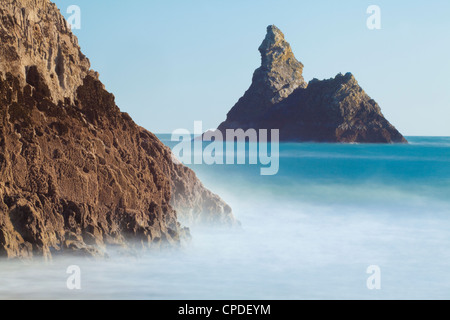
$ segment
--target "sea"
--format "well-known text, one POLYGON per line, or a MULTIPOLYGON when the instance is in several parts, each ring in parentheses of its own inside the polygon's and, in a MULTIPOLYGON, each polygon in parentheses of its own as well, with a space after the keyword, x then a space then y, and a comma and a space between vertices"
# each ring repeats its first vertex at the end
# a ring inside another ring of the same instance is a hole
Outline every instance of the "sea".
MULTIPOLYGON (((213 228, 206 226, 191 226, 192 239, 179 248, 126 254, 111 251, 107 259, 91 259, 71 257, 56 257, 49 261, 0 261, 0 299, 182 299, 235 300, 258 299, 268 300, 311 299, 450 299, 450 137, 407 137, 410 143, 404 145, 281 143, 279 147, 279 169, 276 175, 261 175, 261 164, 189 164, 206 186, 230 205, 241 226, 237 228, 213 228), (73 286, 73 265, 77 271, 77 287, 73 286)), ((160 134, 161 141, 172 148, 177 145, 168 134, 160 134)))

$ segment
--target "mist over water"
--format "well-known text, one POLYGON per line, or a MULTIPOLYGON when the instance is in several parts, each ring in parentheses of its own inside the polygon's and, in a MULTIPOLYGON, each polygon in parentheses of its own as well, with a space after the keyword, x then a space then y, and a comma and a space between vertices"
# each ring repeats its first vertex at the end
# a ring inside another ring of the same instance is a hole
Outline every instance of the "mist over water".
MULTIPOLYGON (((450 166, 450 138, 409 138, 411 145, 280 144, 280 170, 276 176, 260 176, 260 166, 240 165, 191 165, 205 185, 229 203, 242 225, 241 230, 192 228, 193 241, 176 250, 140 253, 136 255, 125 255, 110 251, 110 258, 105 260, 92 260, 76 258, 55 258, 50 262, 36 261, 30 262, 0 261, 0 298, 85 299, 105 298, 118 299, 424 299, 450 299, 450 293, 450 166), (66 288, 66 268, 72 264, 81 267, 81 291, 71 291, 66 288), (368 290, 366 269, 373 264, 381 268, 381 290, 368 290)), ((168 135, 160 135, 161 140, 172 148, 174 144, 168 135)))

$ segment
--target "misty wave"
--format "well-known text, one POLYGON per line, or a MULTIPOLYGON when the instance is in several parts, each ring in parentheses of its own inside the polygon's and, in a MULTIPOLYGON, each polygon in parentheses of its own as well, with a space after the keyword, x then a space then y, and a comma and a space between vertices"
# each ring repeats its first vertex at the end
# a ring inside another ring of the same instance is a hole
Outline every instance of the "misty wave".
POLYGON ((233 209, 235 215, 242 223, 242 229, 214 229, 191 225, 192 241, 177 250, 141 252, 131 255, 112 251, 107 260, 90 260, 71 257, 56 257, 50 262, 36 260, 31 262, 0 261, 0 298, 81 299, 332 299, 448 299, 450 294, 450 276, 447 272, 450 266, 450 167, 447 162, 450 148, 444 147, 440 138, 427 138, 402 147, 387 145, 363 145, 281 144, 280 174, 268 177, 261 176, 258 169, 248 165, 208 166, 199 164, 191 166, 207 187, 219 194, 233 209), (379 266, 382 273, 382 290, 368 290, 366 283, 368 277, 367 268, 374 265, 379 266), (68 290, 66 283, 68 277, 67 266, 78 265, 81 271, 81 290, 68 290), (314 156, 291 157, 291 153, 301 155, 306 151, 314 156))

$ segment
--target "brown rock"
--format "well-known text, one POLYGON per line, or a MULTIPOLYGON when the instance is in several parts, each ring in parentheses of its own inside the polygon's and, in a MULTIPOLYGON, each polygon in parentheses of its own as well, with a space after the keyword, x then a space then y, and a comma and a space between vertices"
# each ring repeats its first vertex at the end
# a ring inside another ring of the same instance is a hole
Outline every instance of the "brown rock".
POLYGON ((192 221, 207 219, 235 223, 230 209, 221 199, 205 189, 191 170, 173 162, 170 149, 162 144, 153 134, 135 124, 128 114, 120 112, 114 101, 114 96, 106 91, 97 74, 89 69, 89 62, 79 49, 77 42, 54 4, 46 0, 0 0, 0 36, 3 42, 0 55, 0 256, 24 258, 39 255, 49 257, 54 254, 71 252, 82 255, 98 255, 108 245, 156 247, 179 244, 181 238, 189 236, 189 231, 179 225, 177 213, 196 217, 192 221), (183 190, 178 188, 180 183, 187 187, 183 190))
POLYGON ((182 223, 188 225, 203 224, 225 226, 236 226, 240 225, 233 215, 231 207, 224 202, 220 197, 205 188, 193 171, 183 165, 174 163, 171 172, 171 176, 173 195, 171 201, 172 206, 180 213, 179 218, 182 223))
POLYGON ((227 120, 218 127, 223 133, 227 129, 233 129, 246 127, 250 127, 254 119, 262 115, 266 112, 274 105, 282 101, 286 98, 297 88, 303 88, 308 85, 304 80, 302 75, 304 66, 295 57, 289 43, 285 41, 284 35, 276 26, 272 25, 267 28, 267 34, 263 42, 259 48, 261 55, 261 67, 256 70, 253 76, 252 84, 245 94, 230 111, 227 116, 227 120))
POLYGON ((307 85, 302 76, 303 67, 294 57, 289 45, 285 42, 283 34, 275 26, 269 26, 267 36, 260 48, 262 59, 262 66, 256 70, 251 87, 228 114, 227 119, 217 129, 225 135, 227 129, 278 129, 281 141, 314 142, 369 143, 407 143, 406 139, 385 119, 378 104, 365 93, 351 73, 344 75, 340 74, 336 78, 320 81, 315 79, 307 85))
MULTIPOLYGON (((43 78, 43 85, 49 88, 51 100, 56 104, 66 98, 73 102, 76 89, 83 84, 83 79, 89 74, 97 76, 90 68, 90 62, 81 52, 77 39, 72 33, 67 23, 55 5, 48 0, 0 0, 0 36, 2 43, 0 50, 0 69, 4 74, 10 73, 18 79, 22 87, 26 84, 30 67, 35 68, 43 78)), ((31 72, 36 75, 35 70, 31 72)))
POLYGON ((298 89, 289 97, 275 106, 260 119, 258 125, 264 128, 280 128, 280 139, 284 141, 301 141, 352 143, 407 143, 406 139, 385 119, 378 104, 365 93, 351 73, 345 75, 339 74, 333 79, 320 81, 316 80, 311 81, 306 89, 298 89))

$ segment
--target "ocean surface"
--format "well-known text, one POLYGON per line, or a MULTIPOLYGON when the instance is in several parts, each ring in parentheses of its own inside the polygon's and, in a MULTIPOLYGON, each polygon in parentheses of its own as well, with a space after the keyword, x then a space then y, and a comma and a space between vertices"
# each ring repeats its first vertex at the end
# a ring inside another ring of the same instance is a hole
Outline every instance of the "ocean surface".
MULTIPOLYGON (((51 261, 0 261, 0 298, 81 299, 450 299, 450 137, 409 137, 410 145, 281 144, 279 170, 276 176, 260 176, 261 165, 190 165, 208 188, 222 197, 233 209, 235 216, 242 222, 242 228, 233 230, 198 227, 191 228, 193 240, 177 250, 144 253, 126 256, 112 252, 107 260, 96 260, 73 258, 56 258, 51 261), (66 285, 69 275, 65 272, 70 265, 79 266, 81 273, 81 290, 69 290, 66 285), (380 289, 368 290, 368 266, 377 266, 380 270, 380 289)), ((160 139, 173 148, 177 144, 170 141, 170 135, 159 135, 160 139)))

